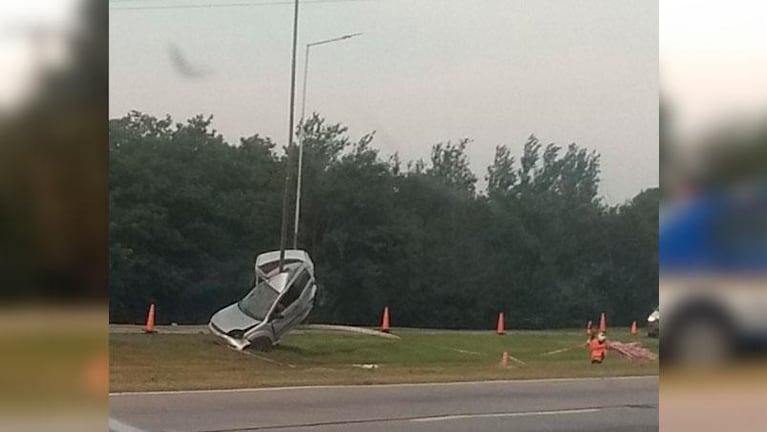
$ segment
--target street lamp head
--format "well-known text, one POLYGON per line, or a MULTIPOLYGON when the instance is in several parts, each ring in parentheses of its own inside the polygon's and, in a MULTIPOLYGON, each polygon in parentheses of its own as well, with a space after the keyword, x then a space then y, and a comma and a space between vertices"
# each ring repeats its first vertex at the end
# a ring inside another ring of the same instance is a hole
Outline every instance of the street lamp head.
POLYGON ((362 35, 362 33, 352 33, 354 34, 349 34, 330 39, 313 42, 306 44, 307 48, 319 45, 322 45, 334 42, 336 42, 352 38, 358 36, 362 35))

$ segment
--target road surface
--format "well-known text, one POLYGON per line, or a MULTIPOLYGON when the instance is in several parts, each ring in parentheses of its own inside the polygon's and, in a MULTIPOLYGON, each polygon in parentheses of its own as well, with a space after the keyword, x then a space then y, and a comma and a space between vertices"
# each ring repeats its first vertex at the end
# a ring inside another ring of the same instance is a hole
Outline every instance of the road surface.
POLYGON ((658 377, 520 381, 410 385, 346 386, 156 393, 110 394, 110 430, 114 432, 245 432, 250 431, 317 432, 343 431, 348 432, 438 431, 442 432, 477 431, 586 431, 591 432, 658 431, 658 377))

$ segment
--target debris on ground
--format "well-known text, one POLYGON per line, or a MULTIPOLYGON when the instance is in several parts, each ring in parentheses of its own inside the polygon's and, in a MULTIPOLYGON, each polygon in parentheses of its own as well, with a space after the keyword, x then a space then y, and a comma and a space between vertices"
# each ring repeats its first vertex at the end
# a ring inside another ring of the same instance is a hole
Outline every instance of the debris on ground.
POLYGON ((646 348, 642 347, 639 342, 624 343, 615 341, 615 342, 608 342, 608 349, 613 352, 615 352, 625 358, 631 360, 656 360, 658 356, 646 348))
POLYGON ((352 366, 354 367, 371 370, 374 369, 376 369, 380 366, 377 364, 353 364, 352 366))
POLYGON ((233 347, 227 347, 237 352, 254 357, 265 362, 280 366, 286 366, 290 368, 296 368, 296 365, 285 363, 280 362, 262 355, 257 354, 251 350, 238 350, 233 347))
POLYGON ((551 355, 560 353, 564 352, 569 351, 573 348, 570 347, 569 348, 565 348, 547 352, 540 355, 551 355))
POLYGON ((482 353, 455 348, 449 348, 453 351, 465 354, 476 355, 482 355, 482 353))

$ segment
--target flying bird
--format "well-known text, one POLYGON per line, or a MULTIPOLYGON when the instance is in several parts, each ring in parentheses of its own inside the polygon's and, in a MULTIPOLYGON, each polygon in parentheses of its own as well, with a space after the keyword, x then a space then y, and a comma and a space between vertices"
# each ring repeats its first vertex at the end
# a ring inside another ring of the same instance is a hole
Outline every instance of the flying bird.
POLYGON ((172 63, 176 71, 186 78, 197 79, 204 78, 212 72, 211 69, 191 64, 187 59, 175 45, 171 44, 169 47, 169 52, 172 63))

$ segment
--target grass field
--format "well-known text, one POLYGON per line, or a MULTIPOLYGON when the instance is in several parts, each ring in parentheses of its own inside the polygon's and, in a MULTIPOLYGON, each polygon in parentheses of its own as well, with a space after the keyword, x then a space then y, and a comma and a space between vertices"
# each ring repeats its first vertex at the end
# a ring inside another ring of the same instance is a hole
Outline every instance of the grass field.
MULTIPOLYGON (((658 374, 658 362, 630 362, 613 354, 601 365, 590 365, 586 348, 576 347, 586 341, 584 330, 521 331, 499 336, 490 331, 440 331, 392 329, 402 339, 396 340, 340 332, 300 331, 288 335, 280 346, 268 353, 235 351, 221 344, 211 334, 110 334, 110 391, 115 392, 157 390, 180 390, 339 384, 369 384, 568 377, 592 377, 658 374), (505 350, 512 357, 507 368, 498 366, 505 350), (377 365, 376 369, 364 369, 360 365, 377 365)), ((611 339, 627 342, 635 339, 626 332, 613 330, 609 334, 611 339)), ((642 345, 657 353, 657 340, 639 336, 642 345)))

